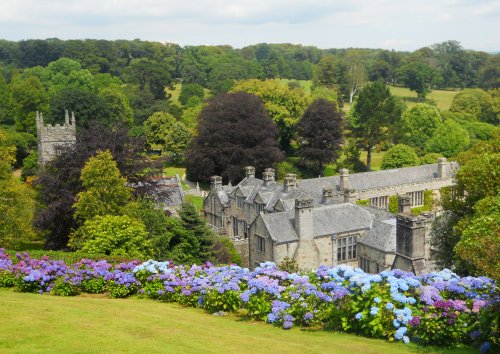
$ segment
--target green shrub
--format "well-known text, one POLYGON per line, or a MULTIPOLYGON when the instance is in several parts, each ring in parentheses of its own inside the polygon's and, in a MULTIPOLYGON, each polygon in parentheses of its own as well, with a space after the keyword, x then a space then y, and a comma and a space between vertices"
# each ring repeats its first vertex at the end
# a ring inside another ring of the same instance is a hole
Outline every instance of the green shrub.
POLYGON ((288 257, 285 257, 282 261, 278 266, 279 269, 285 271, 289 273, 296 273, 299 271, 299 267, 296 261, 295 260, 288 257))
POLYGON ((114 281, 109 281, 105 289, 109 291, 111 299, 112 298, 125 298, 134 294, 137 292, 137 285, 133 284, 126 284, 130 286, 128 286, 121 284, 119 284, 114 281))
POLYGON ((358 200, 357 199, 356 204, 364 206, 370 206, 370 200, 368 199, 364 199, 366 200, 358 200))
POLYGON ((51 294, 59 296, 75 296, 79 294, 79 290, 78 287, 72 284, 70 279, 69 279, 65 277, 59 277, 55 282, 51 290, 51 294))
POLYGON ((383 158, 382 163, 381 170, 397 168, 414 166, 419 165, 420 161, 414 149, 408 145, 402 144, 398 144, 391 147, 386 153, 383 158))
POLYGON ((398 196, 396 195, 389 197, 389 208, 388 206, 389 212, 394 214, 398 213, 398 196))
POLYGON ((424 204, 423 206, 417 207, 411 209, 411 213, 414 215, 418 215, 422 213, 422 212, 431 211, 434 205, 434 201, 432 196, 432 192, 431 190, 427 190, 425 191, 424 192, 424 204))
POLYGON ((80 286, 82 291, 91 294, 100 294, 104 293, 106 287, 106 283, 102 277, 97 277, 99 278, 95 278, 87 279, 82 281, 80 286))
POLYGON ((11 273, 7 271, 0 271, 0 288, 3 287, 13 287, 15 284, 15 276, 11 273))
POLYGON ((228 312, 232 312, 236 311, 240 308, 241 304, 240 296, 240 292, 232 290, 226 291, 221 294, 218 290, 214 290, 207 293, 204 299, 203 307, 207 310, 212 313, 220 311, 228 312))

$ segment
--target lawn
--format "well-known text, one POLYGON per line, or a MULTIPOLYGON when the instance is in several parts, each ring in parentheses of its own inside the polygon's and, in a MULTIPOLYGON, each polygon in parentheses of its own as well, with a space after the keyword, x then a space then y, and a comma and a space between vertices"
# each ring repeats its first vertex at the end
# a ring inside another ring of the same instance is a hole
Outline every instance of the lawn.
POLYGON ((284 79, 280 79, 280 82, 286 85, 291 81, 295 82, 299 82, 301 87, 303 88, 306 94, 310 94, 311 92, 312 80, 296 80, 284 79))
MULTIPOLYGON (((372 151, 371 158, 371 169, 374 170, 380 170, 383 158, 386 152, 385 151, 375 152, 377 151, 372 151)), ((367 152, 363 150, 362 152, 361 150, 360 160, 364 163, 366 164, 367 158, 367 152)))
POLYGON ((140 299, 109 299, 98 297, 82 296, 69 298, 35 294, 19 293, 5 289, 0 289, 0 352, 5 353, 198 353, 363 353, 474 353, 471 349, 443 349, 421 348, 412 344, 408 345, 322 331, 293 329, 287 331, 262 323, 251 322, 234 316, 217 317, 197 309, 140 299))
POLYGON ((181 186, 183 190, 187 190, 190 189, 188 185, 184 182, 182 180, 183 175, 185 174, 185 170, 187 170, 183 167, 173 167, 172 166, 164 168, 164 172, 166 176, 175 176, 177 173, 181 181, 181 186))
POLYGON ((197 210, 203 210, 203 197, 186 194, 184 197, 186 203, 190 203, 194 205, 197 210))
MULTIPOLYGON (((449 109, 454 96, 459 92, 457 91, 433 90, 428 96, 427 94, 427 99, 434 101, 439 109, 443 111, 449 109)), ((417 94, 405 87, 389 86, 391 93, 395 96, 402 98, 409 108, 410 107, 418 103, 417 98, 417 94)))

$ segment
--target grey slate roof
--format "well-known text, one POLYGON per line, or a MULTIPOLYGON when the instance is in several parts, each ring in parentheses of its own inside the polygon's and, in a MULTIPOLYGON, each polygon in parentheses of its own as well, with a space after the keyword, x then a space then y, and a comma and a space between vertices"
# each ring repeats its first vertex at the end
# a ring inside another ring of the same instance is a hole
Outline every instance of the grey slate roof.
POLYGON ((177 206, 182 204, 184 200, 184 196, 180 185, 180 181, 178 176, 170 177, 162 176, 160 177, 153 177, 146 182, 139 185, 135 185, 134 188, 140 188, 145 185, 149 185, 148 195, 152 197, 155 203, 163 205, 165 207, 173 206, 177 206))
MULTIPOLYGON (((438 168, 438 163, 410 167, 351 174, 349 176, 350 187, 359 191, 369 189, 393 186, 426 181, 437 178, 438 168)), ((334 188, 334 190, 339 190, 340 176, 333 176, 331 177, 326 177, 298 180, 298 187, 307 191, 317 197, 322 194, 322 188, 327 187, 334 188)), ((446 168, 447 176, 453 176, 459 165, 455 162, 448 162, 446 168)))
POLYGON ((357 242, 374 248, 387 253, 394 253, 396 250, 396 218, 392 217, 394 218, 383 221, 374 220, 373 227, 362 237, 360 239, 359 237, 357 242))
POLYGON ((373 222, 374 216, 370 214, 367 210, 350 203, 345 203, 341 204, 331 205, 313 208, 313 236, 315 237, 340 233, 357 230, 366 229, 371 227, 373 222))
MULTIPOLYGON (((350 231, 367 230, 366 235, 359 239, 359 242, 386 252, 395 252, 396 234, 396 218, 390 213, 372 208, 368 208, 349 203, 344 203, 333 205, 321 206, 313 208, 313 237, 329 236, 350 231)), ((298 238, 294 228, 294 213, 292 208, 290 212, 285 212, 266 214, 260 214, 269 233, 273 241, 280 243, 297 242, 298 238)))
POLYGON ((286 212, 277 213, 267 214, 262 213, 260 214, 267 229, 273 241, 280 243, 285 243, 298 241, 298 238, 290 219, 290 214, 286 212))

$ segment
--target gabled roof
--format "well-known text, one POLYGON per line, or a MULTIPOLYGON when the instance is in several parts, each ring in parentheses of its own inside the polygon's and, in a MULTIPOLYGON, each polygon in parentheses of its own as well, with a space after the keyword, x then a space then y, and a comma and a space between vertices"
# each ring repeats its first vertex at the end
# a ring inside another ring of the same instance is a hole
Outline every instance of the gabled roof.
POLYGON ((375 218, 369 211, 351 203, 341 203, 343 204, 330 205, 313 208, 313 236, 315 237, 327 235, 331 235, 345 232, 365 229, 369 229, 372 225, 375 218))
POLYGON ((395 253, 396 249, 396 218, 394 217, 384 221, 375 220, 372 227, 363 237, 359 238, 357 242, 374 248, 387 253, 395 253))
POLYGON ((293 227, 292 223, 290 219, 290 214, 285 212, 276 213, 268 214, 261 213, 260 215, 272 240, 278 243, 283 243, 294 242, 298 241, 298 238, 293 227))

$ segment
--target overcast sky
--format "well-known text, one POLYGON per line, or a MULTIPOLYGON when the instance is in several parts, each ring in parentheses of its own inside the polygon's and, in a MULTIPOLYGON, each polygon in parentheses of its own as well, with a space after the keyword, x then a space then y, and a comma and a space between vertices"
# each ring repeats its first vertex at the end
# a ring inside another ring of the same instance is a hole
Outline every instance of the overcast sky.
POLYGON ((259 43, 290 43, 317 46, 321 48, 337 48, 356 47, 412 50, 451 39, 461 41, 463 48, 488 51, 500 51, 500 0, 287 0, 55 0, 2 0, 0 8, 0 38, 11 40, 56 38, 65 39, 136 39, 171 42, 183 45, 210 45, 229 44, 236 48, 259 43))

